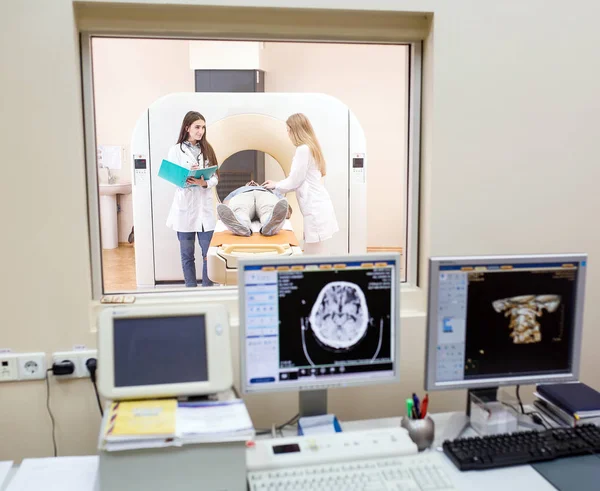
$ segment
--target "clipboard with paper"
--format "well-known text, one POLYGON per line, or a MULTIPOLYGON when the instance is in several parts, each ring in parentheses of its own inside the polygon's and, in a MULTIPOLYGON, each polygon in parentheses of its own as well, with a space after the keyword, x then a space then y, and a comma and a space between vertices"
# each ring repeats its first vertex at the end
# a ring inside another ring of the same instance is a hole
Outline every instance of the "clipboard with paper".
POLYGON ((164 158, 159 169, 158 176, 181 188, 193 187, 197 185, 193 184, 187 184, 186 181, 189 176, 198 179, 203 176, 205 180, 209 180, 215 173, 218 167, 214 166, 192 170, 169 161, 164 158))

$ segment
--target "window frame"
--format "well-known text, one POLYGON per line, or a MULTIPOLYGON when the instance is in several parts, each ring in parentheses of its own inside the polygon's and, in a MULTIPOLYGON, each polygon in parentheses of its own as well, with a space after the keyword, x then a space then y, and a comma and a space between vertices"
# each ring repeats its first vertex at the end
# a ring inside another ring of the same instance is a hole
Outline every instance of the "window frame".
MULTIPOLYGON (((420 311, 424 309, 423 294, 420 287, 419 267, 420 239, 419 229, 420 207, 421 140, 423 48, 423 41, 397 41, 334 39, 306 37, 276 40, 264 35, 264 41, 323 43, 405 45, 409 47, 407 61, 408 76, 407 105, 407 159, 404 171, 404 181, 406 185, 406 194, 404 219, 405 243, 402 249, 403 266, 405 273, 400 285, 402 297, 402 310, 420 311)), ((105 295, 120 294, 116 292, 104 293, 99 205, 100 201, 98 184, 92 54, 92 38, 97 37, 203 40, 258 41, 255 37, 233 37, 178 35, 145 33, 107 32, 91 31, 80 31, 80 52, 85 158, 87 189, 87 202, 92 290, 92 301, 98 301, 105 295)), ((237 298, 237 286, 213 289, 199 289, 192 291, 176 288, 164 291, 139 291, 127 293, 133 295, 142 295, 146 298, 167 297, 175 295, 213 297, 232 299, 237 298)))

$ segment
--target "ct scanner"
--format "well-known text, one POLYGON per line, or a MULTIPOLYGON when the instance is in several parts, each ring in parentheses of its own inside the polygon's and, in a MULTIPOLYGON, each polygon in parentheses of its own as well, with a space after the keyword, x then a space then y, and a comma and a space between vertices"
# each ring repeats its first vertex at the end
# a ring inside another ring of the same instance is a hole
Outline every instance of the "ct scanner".
MULTIPOLYGON (((288 137, 285 122, 292 113, 302 112, 309 118, 321 145, 327 164, 327 172, 324 183, 332 199, 340 230, 328 241, 330 254, 366 253, 366 144, 363 130, 352 112, 340 101, 328 95, 307 93, 175 93, 156 100, 138 119, 132 136, 133 172, 132 187, 135 246, 136 280, 139 288, 152 288, 159 284, 180 283, 183 279, 178 239, 175 232, 166 226, 167 215, 174 196, 175 186, 157 176, 160 164, 176 141, 184 115, 191 110, 199 111, 206 119, 208 140, 213 147, 220 165, 231 155, 244 150, 258 150, 270 155, 288 176, 295 149, 288 137)), ((294 193, 286 196, 293 209, 292 220, 288 220, 283 231, 273 237, 264 237, 257 233, 249 238, 232 236, 218 220, 208 256, 208 276, 215 283, 229 285, 237 283, 237 258, 258 255, 266 256, 301 254, 302 218, 294 193)), ((200 248, 196 243, 196 268, 199 278, 202 273, 202 256, 200 248)))

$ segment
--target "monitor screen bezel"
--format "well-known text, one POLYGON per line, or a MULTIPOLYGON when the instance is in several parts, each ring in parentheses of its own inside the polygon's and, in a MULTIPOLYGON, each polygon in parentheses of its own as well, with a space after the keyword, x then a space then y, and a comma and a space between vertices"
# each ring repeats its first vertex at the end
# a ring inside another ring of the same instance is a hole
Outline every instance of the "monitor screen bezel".
POLYGON ((106 308, 99 314, 98 333, 98 388, 103 397, 114 400, 160 397, 173 397, 211 394, 229 389, 233 383, 233 372, 231 360, 230 332, 226 308, 220 305, 208 304, 199 306, 186 304, 173 306, 123 306, 106 308), (169 317, 204 316, 208 380, 204 381, 115 387, 114 340, 115 319, 137 318, 135 319, 169 317))
POLYGON ((334 388, 353 387, 379 384, 396 383, 400 381, 400 281, 401 253, 375 253, 371 254, 353 254, 341 256, 321 255, 310 255, 268 259, 246 258, 238 260, 239 319, 240 383, 242 393, 247 394, 270 393, 313 390, 324 390, 334 388), (255 385, 248 383, 246 375, 246 293, 244 275, 246 266, 284 266, 329 263, 368 262, 395 261, 394 278, 392 284, 393 292, 392 305, 394 325, 392 329, 393 344, 392 348, 393 358, 393 374, 373 377, 372 372, 368 375, 337 381, 320 381, 311 378, 310 381, 294 382, 283 384, 274 384, 269 388, 269 384, 255 385))
POLYGON ((580 367, 584 300, 587 263, 587 254, 580 253, 570 254, 500 255, 478 256, 464 256, 430 257, 429 264, 428 302, 426 334, 425 373, 425 389, 430 391, 460 389, 473 389, 511 385, 519 385, 564 382, 578 380, 580 367), (558 262, 579 264, 575 296, 573 340, 570 355, 571 365, 567 373, 549 373, 521 376, 492 377, 473 380, 445 381, 441 382, 436 380, 436 354, 438 342, 438 320, 437 311, 439 287, 439 273, 442 266, 498 265, 532 263, 549 264, 558 262))

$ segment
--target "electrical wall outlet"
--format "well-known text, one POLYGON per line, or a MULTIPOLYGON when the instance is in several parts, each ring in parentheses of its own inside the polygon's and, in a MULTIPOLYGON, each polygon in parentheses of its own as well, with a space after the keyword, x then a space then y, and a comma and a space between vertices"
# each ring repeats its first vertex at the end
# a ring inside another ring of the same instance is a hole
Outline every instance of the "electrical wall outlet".
POLYGON ((63 352, 56 352, 52 354, 52 360, 53 364, 58 363, 65 361, 71 361, 74 366, 74 370, 73 374, 56 376, 56 379, 61 380, 79 378, 85 376, 81 374, 81 373, 78 355, 79 352, 75 351, 67 351, 63 352))
POLYGON ((18 378, 20 380, 24 380, 45 379, 46 375, 46 353, 26 353, 24 354, 17 354, 18 378))
POLYGON ((97 350, 76 350, 74 351, 56 352, 52 354, 53 363, 58 363, 69 360, 75 365, 74 374, 57 376, 56 379, 68 379, 89 377, 90 374, 86 366, 86 361, 90 358, 97 358, 97 350))
POLYGON ((0 382, 14 381, 18 380, 17 355, 13 353, 2 353, 0 356, 0 382))
POLYGON ((89 377, 90 373, 86 365, 87 360, 91 358, 97 358, 97 350, 83 350, 74 353, 78 353, 79 362, 80 368, 80 372, 82 377, 89 377))

